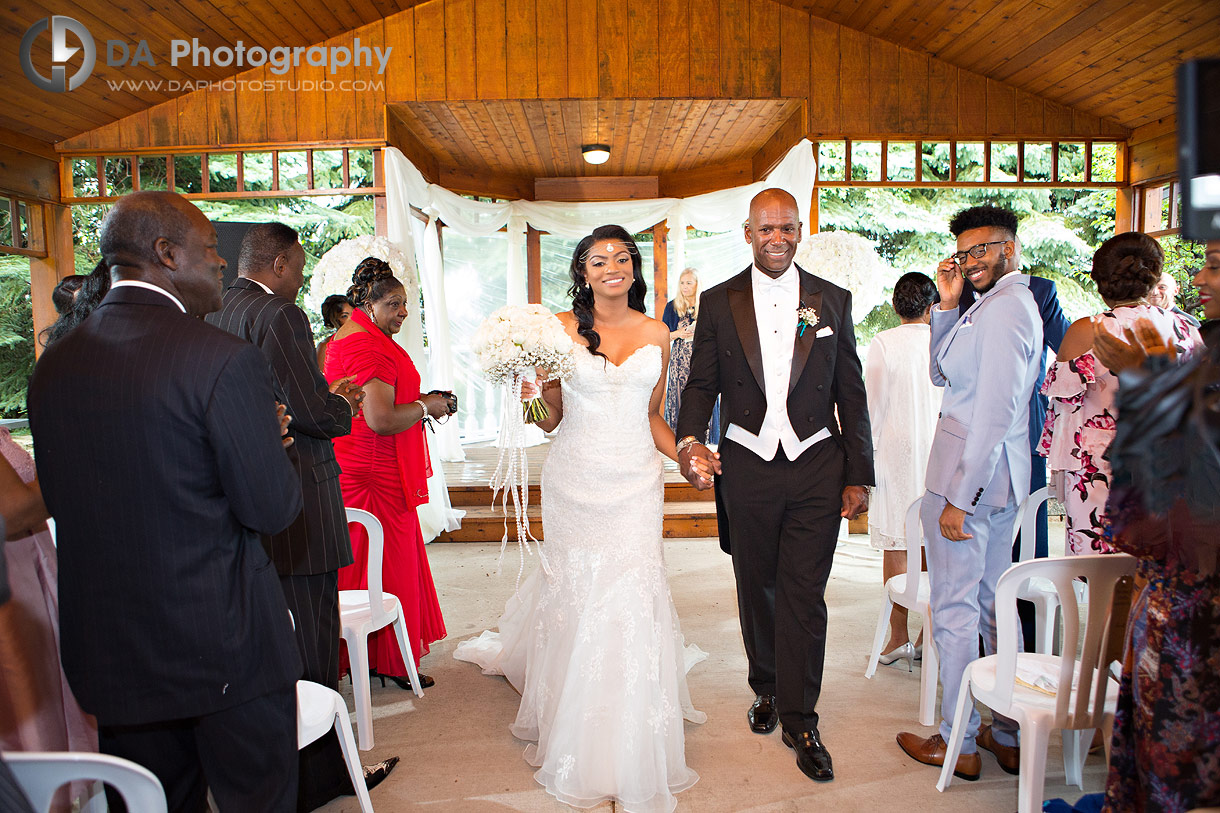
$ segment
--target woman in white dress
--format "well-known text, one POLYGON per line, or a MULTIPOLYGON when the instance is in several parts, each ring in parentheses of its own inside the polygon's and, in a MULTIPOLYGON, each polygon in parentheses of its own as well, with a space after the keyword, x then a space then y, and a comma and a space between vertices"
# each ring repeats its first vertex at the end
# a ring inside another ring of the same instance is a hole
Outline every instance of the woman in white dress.
MULTIPOLYGON (((619 226, 602 226, 578 243, 571 266, 573 310, 557 315, 578 345, 574 372, 567 381, 542 387, 551 415, 539 424, 549 432, 559 427, 542 470, 543 550, 548 569, 537 568, 508 602, 496 633, 489 631, 458 646, 454 657, 478 664, 487 674, 503 674, 522 697, 512 734, 530 742, 524 759, 538 769, 534 777, 557 799, 575 807, 590 807, 612 799, 625 811, 673 811, 676 793, 692 786, 699 776, 685 764, 683 719, 701 724, 707 717, 691 705, 685 672, 707 654, 684 643, 668 587, 662 548, 663 483, 660 453, 676 459, 675 438, 662 415, 669 342, 669 328, 643 314, 646 290, 640 254, 629 234, 619 226)), ((522 397, 537 394, 531 384, 522 397)))
MULTIPOLYGON (((943 391, 932 384, 929 371, 930 335, 930 310, 936 297, 936 284, 923 273, 914 272, 903 275, 895 285, 892 301, 902 325, 877 334, 869 347, 864 371, 874 452, 877 483, 869 502, 868 521, 871 547, 883 551, 883 583, 906 570, 905 516, 910 505, 924 493, 925 473, 943 391)), ((909 638, 906 607, 893 606, 890 619, 891 635, 878 662, 887 665, 904 659, 909 670, 919 653, 909 638)))

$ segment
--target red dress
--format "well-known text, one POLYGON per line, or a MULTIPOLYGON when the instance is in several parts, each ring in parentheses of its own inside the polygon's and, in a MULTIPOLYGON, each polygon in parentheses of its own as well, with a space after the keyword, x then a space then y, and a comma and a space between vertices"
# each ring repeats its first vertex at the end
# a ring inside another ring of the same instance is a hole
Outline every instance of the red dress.
MULTIPOLYGON (((335 453, 342 470, 340 480, 345 506, 370 511, 384 528, 383 589, 399 598, 409 639, 416 661, 429 651, 429 643, 445 638, 446 632, 416 514, 416 506, 427 502, 426 480, 429 463, 421 423, 397 435, 381 436, 370 430, 362 413, 353 418, 351 434, 334 439, 335 453)), ((394 387, 396 404, 411 402, 420 397, 420 376, 406 353, 370 323, 365 330, 329 343, 324 375, 331 381, 352 375, 360 386, 374 377, 394 387)), ((369 640, 370 668, 382 674, 406 677, 407 671, 390 626, 374 633, 369 640)), ((349 525, 354 562, 338 571, 339 590, 367 589, 368 539, 362 525, 349 525)), ((344 651, 340 671, 348 671, 347 657, 344 651)), ((360 322, 361 312, 353 315, 360 322)))

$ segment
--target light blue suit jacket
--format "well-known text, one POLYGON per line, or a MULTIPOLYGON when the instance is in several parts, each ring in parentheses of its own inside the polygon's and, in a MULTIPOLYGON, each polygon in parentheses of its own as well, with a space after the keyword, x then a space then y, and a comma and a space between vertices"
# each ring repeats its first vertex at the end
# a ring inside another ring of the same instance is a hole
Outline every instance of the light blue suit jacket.
POLYGON ((932 310, 930 375, 934 385, 946 387, 927 469, 926 489, 971 514, 978 505, 1001 507, 1018 502, 1028 496, 1030 476, 1028 405, 1031 390, 1037 385, 1044 332, 1037 305, 1029 289, 1029 276, 1013 272, 1002 277, 959 318, 957 309, 949 311, 932 310))

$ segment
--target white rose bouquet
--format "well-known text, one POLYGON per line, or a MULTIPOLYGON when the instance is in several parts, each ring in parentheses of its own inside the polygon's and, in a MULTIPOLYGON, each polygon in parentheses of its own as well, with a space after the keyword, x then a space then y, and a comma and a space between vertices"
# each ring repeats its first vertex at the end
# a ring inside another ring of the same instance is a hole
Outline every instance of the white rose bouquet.
POLYGON ((316 313, 320 311, 322 301, 330 294, 346 294, 352 283, 352 275, 357 265, 368 256, 376 257, 388 263, 394 275, 405 287, 408 307, 412 307, 419 299, 419 282, 413 261, 398 246, 384 237, 362 236, 341 241, 324 254, 313 268, 309 290, 304 299, 307 310, 316 313))
MULTIPOLYGON (((521 545, 521 568, 518 575, 519 585, 530 540, 539 541, 532 536, 527 517, 528 493, 528 466, 525 448, 525 424, 545 419, 550 413, 540 395, 521 406, 522 383, 542 374, 543 380, 562 380, 572 373, 576 347, 559 320, 542 305, 513 305, 498 309, 478 327, 471 340, 471 347, 479 361, 483 374, 494 383, 502 386, 503 422, 500 433, 498 462, 490 484, 493 491, 493 502, 502 493, 501 504, 505 514, 505 525, 501 551, 502 557, 508 540, 507 506, 508 494, 512 494, 516 518, 517 537, 521 545)), ((549 572, 546 561, 542 558, 542 567, 549 572)))
MULTIPOLYGON (((545 380, 563 379, 571 373, 575 345, 558 319, 541 305, 516 305, 499 308, 479 326, 471 341, 471 346, 479 360, 484 375, 495 384, 510 384, 519 400, 521 383, 538 375, 539 367, 544 372, 545 380)), ((525 422, 534 423, 547 417, 550 413, 541 397, 536 397, 523 406, 525 422)))

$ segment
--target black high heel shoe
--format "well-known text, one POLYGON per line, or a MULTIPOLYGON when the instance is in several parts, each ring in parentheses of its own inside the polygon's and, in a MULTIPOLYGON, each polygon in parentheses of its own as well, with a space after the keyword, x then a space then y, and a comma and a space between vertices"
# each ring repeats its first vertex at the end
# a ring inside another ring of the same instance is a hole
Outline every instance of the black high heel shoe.
MULTIPOLYGON (((380 679, 382 687, 385 687, 387 679, 391 681, 401 689, 408 691, 414 691, 414 687, 409 679, 390 675, 386 675, 379 673, 374 670, 370 670, 370 676, 375 677, 380 679)), ((427 689, 435 685, 434 679, 427 675, 422 673, 418 673, 421 685, 421 688, 427 689)))

